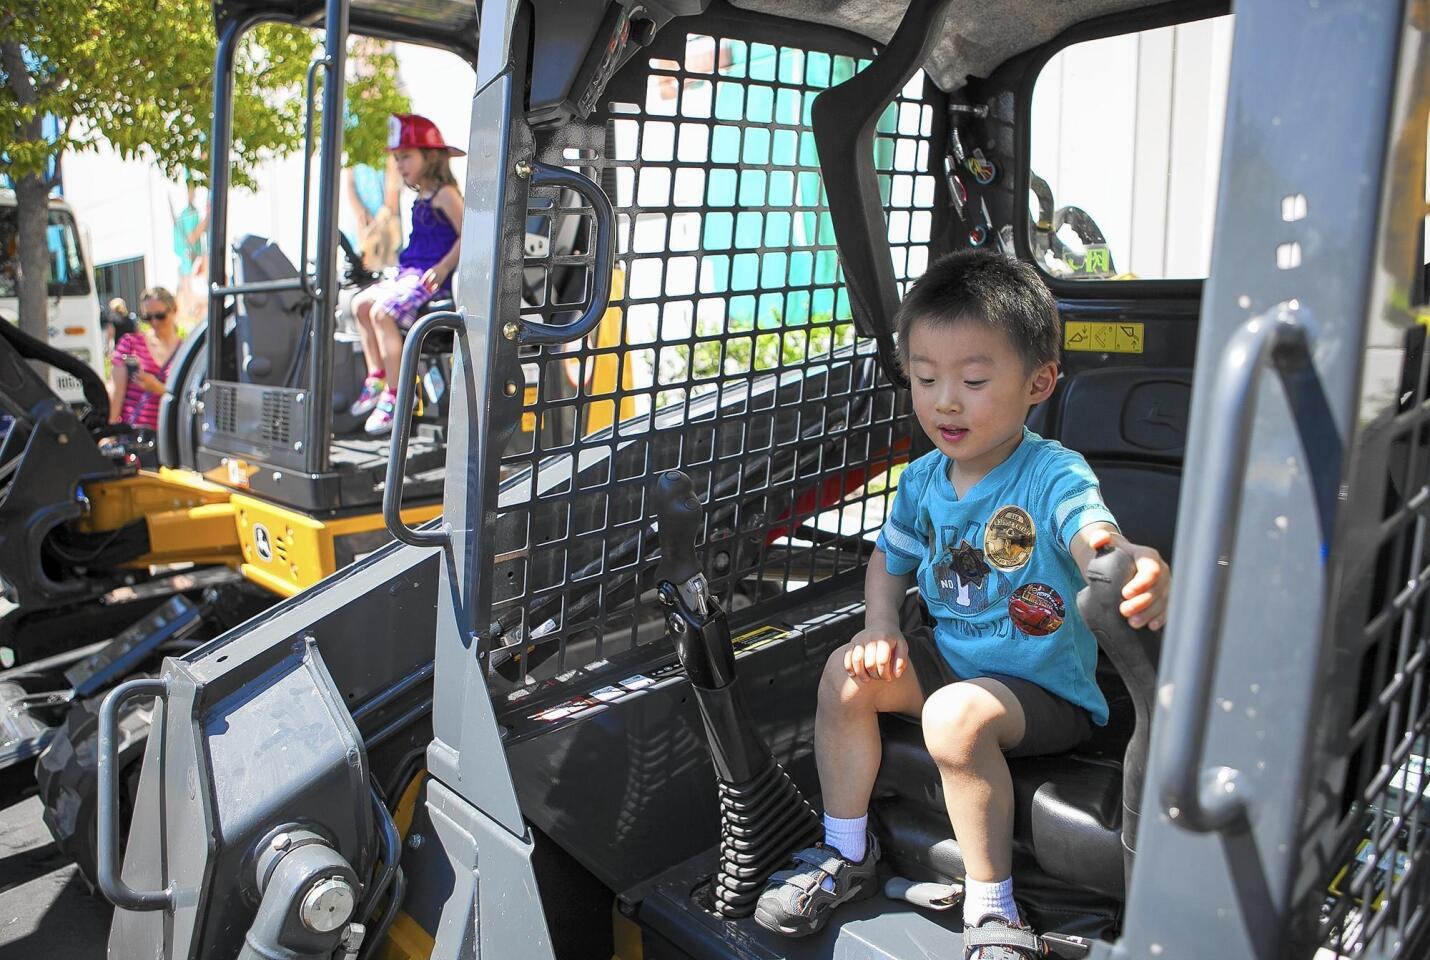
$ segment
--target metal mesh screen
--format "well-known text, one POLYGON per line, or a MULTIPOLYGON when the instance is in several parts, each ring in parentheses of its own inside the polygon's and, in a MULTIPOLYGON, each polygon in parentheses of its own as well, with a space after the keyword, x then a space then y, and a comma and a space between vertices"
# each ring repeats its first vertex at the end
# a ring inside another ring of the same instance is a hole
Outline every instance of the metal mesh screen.
MULTIPOLYGON (((665 31, 648 50, 649 60, 629 64, 607 89, 608 113, 558 158, 602 183, 617 210, 617 271, 610 308, 596 331, 583 341, 523 355, 526 388, 523 421, 504 452, 493 613, 501 631, 491 663, 515 684, 550 677, 662 638, 661 612, 652 592, 658 540, 648 522, 647 490, 658 472, 679 468, 690 475, 707 508, 700 556, 712 587, 736 619, 774 616, 781 595, 859 573, 882 523, 894 464, 908 455, 904 397, 879 372, 872 341, 859 336, 851 319, 810 125, 810 110, 816 93, 858 72, 868 49, 797 49, 725 27, 705 33, 665 31)), ((924 271, 928 257, 936 181, 929 172, 933 115, 919 74, 881 116, 875 150, 896 274, 902 284, 924 271)), ((529 317, 567 323, 585 296, 591 279, 581 256, 589 232, 588 211, 563 194, 534 201, 527 224, 525 295, 529 317)))
MULTIPOLYGON (((1364 458, 1354 487, 1380 497, 1373 542, 1374 574, 1353 623, 1342 622, 1343 635, 1349 636, 1358 670, 1351 723, 1342 747, 1346 759, 1342 814, 1334 829, 1330 872, 1321 917, 1324 956, 1421 956, 1406 948, 1422 935, 1430 889, 1425 872, 1426 766, 1430 750, 1430 705, 1426 699, 1427 659, 1430 652, 1430 559, 1426 509, 1430 509, 1430 414, 1424 328, 1408 333, 1399 394, 1399 412, 1387 425, 1381 455, 1364 458)), ((1360 579, 1348 577, 1358 589, 1365 589, 1360 579)))

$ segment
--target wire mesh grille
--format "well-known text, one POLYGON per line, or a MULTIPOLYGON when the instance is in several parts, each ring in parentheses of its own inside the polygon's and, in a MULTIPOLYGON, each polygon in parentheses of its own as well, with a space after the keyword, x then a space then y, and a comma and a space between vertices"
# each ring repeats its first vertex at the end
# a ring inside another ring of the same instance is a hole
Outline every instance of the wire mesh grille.
MULTIPOLYGON (((860 572, 884 517, 892 467, 908 453, 904 398, 879 372, 872 341, 859 336, 851 318, 810 124, 813 97, 866 66, 868 49, 796 49, 728 30, 684 33, 668 30, 648 49, 649 60, 628 65, 607 88, 608 113, 557 158, 600 181, 617 209, 617 269, 610 310, 585 341, 523 354, 526 389, 522 424, 504 452, 493 612, 501 635, 490 663, 513 684, 551 677, 661 639, 661 611, 652 594, 658 538, 648 524, 647 489, 659 472, 679 468, 690 475, 707 508, 699 555, 713 589, 738 619, 773 615, 779 596, 860 572)), ((935 182, 929 171, 933 112, 918 74, 880 117, 874 153, 899 285, 921 274, 928 261, 935 182)), ((533 203, 527 223, 524 299, 528 318, 562 324, 578 311, 591 282, 582 251, 590 232, 589 212, 569 193, 533 203)))
POLYGON ((1430 555, 1427 551, 1427 511, 1430 507, 1430 413, 1424 328, 1408 333, 1400 387, 1400 411, 1389 425, 1385 457, 1368 458, 1357 481, 1384 497, 1377 519, 1371 592, 1351 633, 1359 663, 1354 707, 1344 745, 1346 759, 1342 815, 1334 830, 1332 867, 1321 915, 1323 956, 1411 956, 1407 948, 1422 934, 1430 892, 1425 873, 1424 853, 1430 747, 1430 705, 1426 699, 1427 661, 1430 651, 1430 555))

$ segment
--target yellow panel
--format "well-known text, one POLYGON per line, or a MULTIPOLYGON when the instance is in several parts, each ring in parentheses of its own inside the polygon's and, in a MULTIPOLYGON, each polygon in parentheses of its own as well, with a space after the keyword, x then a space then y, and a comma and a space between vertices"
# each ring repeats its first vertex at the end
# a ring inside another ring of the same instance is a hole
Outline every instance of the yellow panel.
POLYGON ((640 927, 632 920, 620 912, 618 905, 612 904, 612 919, 614 951, 612 960, 643 960, 643 944, 640 927))
POLYGON ((228 501, 229 492, 226 488, 209 483, 196 474, 165 469, 159 472, 142 471, 129 476, 85 484, 84 491, 89 503, 88 513, 75 525, 84 532, 100 532, 116 530, 137 519, 163 511, 180 510, 228 501))
POLYGON ((386 943, 382 944, 379 956, 382 960, 429 960, 435 947, 435 939, 405 912, 399 912, 388 931, 386 943))
POLYGON ((1065 351, 1106 353, 1139 354, 1144 353, 1144 324, 1140 322, 1069 321, 1064 324, 1064 347, 1065 351))
POLYGON ((181 510, 170 510, 152 514, 147 517, 150 551, 135 562, 144 566, 182 562, 190 562, 198 564, 221 563, 238 566, 240 551, 235 522, 235 510, 231 503, 217 503, 181 510))
MULTIPOLYGON (((380 511, 325 521, 286 507, 261 500, 247 494, 234 493, 231 497, 243 563, 240 569, 247 578, 282 596, 292 596, 336 572, 334 541, 339 536, 382 529, 384 524, 380 511)), ((400 514, 409 525, 423 522, 441 513, 440 503, 409 507, 400 514)))

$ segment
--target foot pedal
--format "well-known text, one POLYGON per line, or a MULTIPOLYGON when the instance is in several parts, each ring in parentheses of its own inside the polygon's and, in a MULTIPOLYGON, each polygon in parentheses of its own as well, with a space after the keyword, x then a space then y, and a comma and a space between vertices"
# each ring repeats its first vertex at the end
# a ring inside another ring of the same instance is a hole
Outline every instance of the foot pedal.
POLYGON ((885 897, 892 900, 903 900, 917 906, 936 911, 943 911, 951 909, 961 903, 963 897, 964 889, 961 884, 943 884, 931 882, 917 882, 901 877, 892 877, 886 883, 884 889, 885 897))

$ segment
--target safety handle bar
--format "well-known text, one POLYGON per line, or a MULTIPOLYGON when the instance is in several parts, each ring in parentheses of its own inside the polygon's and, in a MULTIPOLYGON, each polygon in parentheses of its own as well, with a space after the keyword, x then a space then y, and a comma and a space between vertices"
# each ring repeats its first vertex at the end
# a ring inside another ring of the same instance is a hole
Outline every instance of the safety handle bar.
POLYGON ((657 519, 662 559, 657 574, 657 581, 666 581, 678 586, 701 572, 695 553, 696 538, 703 520, 703 509, 689 477, 681 471, 673 470, 661 473, 652 490, 653 504, 657 519))
POLYGON ((594 214, 596 233, 592 262, 593 284, 590 304, 582 315, 571 324, 555 325, 522 319, 516 340, 524 344, 562 344, 581 339, 596 327, 609 305, 611 288, 611 275, 614 263, 612 241, 614 216, 611 202, 599 185, 578 172, 538 162, 532 164, 530 183, 532 188, 556 186, 570 189, 584 197, 591 205, 594 214))
MULTIPOLYGON (((307 262, 310 210, 311 157, 313 145, 313 123, 315 111, 313 105, 316 72, 320 69, 327 70, 331 65, 332 59, 325 55, 311 61, 307 70, 305 86, 305 112, 303 158, 301 223, 298 269, 302 292, 311 298, 315 297, 307 262)), ((325 76, 325 85, 329 78, 325 76)))
POLYGON ((1310 361, 1309 335, 1293 310, 1284 307, 1246 322, 1230 337, 1215 375, 1207 416, 1218 428, 1210 432, 1198 476, 1185 479, 1186 488, 1198 490, 1185 525, 1189 543, 1183 547, 1171 674, 1175 687, 1166 715, 1158 798, 1170 821, 1193 833, 1214 832, 1246 819, 1251 799, 1237 769, 1221 766, 1203 769, 1203 754, 1229 578, 1231 552, 1239 518, 1241 488, 1245 474, 1260 374, 1269 363, 1281 373, 1310 361))
POLYGON ((428 547, 444 545, 448 539, 445 530, 419 531, 408 526, 401 518, 402 483, 409 439, 417 364, 425 337, 435 330, 450 330, 459 335, 465 330, 465 314, 461 311, 439 311, 424 316, 410 329, 405 341, 398 375, 391 444, 383 495, 383 518, 388 531, 395 539, 413 546, 428 547))
POLYGON ((118 816, 116 731, 118 710, 127 701, 139 696, 165 697, 168 687, 166 680, 153 678, 140 678, 120 684, 108 693, 102 702, 98 719, 97 750, 98 803, 97 818, 97 874, 98 886, 105 897, 117 907, 137 911, 146 911, 173 908, 174 894, 172 884, 157 891, 135 891, 122 880, 117 825, 118 816))

